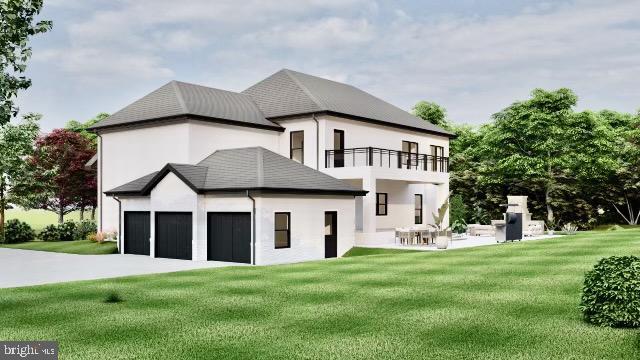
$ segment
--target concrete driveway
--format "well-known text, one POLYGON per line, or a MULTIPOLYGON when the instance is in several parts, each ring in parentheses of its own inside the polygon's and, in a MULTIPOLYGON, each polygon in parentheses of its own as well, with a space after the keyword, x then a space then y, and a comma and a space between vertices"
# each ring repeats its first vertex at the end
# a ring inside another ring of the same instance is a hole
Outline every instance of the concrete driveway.
POLYGON ((242 265, 237 263, 215 262, 200 262, 181 260, 152 258, 147 256, 114 254, 110 255, 80 255, 27 250, 0 248, 0 288, 18 287, 61 282, 119 277, 124 276, 170 272, 206 268, 242 265))

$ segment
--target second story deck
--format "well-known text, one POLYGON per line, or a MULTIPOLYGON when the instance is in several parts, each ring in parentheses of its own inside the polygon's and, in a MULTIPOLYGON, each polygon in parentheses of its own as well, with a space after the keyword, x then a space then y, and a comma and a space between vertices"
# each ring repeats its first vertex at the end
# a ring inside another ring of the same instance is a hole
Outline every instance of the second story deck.
POLYGON ((442 173, 448 173, 449 162, 449 158, 447 157, 385 149, 373 147, 363 147, 340 150, 325 150, 325 168, 361 167, 365 166, 387 168, 392 168, 442 173))

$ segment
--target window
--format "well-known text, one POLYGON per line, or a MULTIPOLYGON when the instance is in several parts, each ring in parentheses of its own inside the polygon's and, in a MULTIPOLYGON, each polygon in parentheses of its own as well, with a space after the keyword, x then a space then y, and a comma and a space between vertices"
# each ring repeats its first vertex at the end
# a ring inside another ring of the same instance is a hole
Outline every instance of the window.
POLYGON ((334 162, 333 166, 337 168, 344 167, 345 154, 344 153, 344 131, 340 130, 334 130, 334 138, 333 136, 334 144, 334 162))
POLYGON ((290 213, 286 212, 276 212, 275 215, 275 248, 277 249, 290 247, 290 213))
POLYGON ((304 131, 294 131, 290 133, 290 159, 291 159, 300 163, 304 163, 304 131))
POLYGON ((415 224, 422 224, 423 220, 422 216, 423 200, 423 196, 420 194, 415 194, 415 198, 414 202, 415 202, 414 206, 415 224))
POLYGON ((431 145, 430 148, 431 148, 432 162, 432 171, 443 171, 443 163, 442 165, 444 154, 444 147, 440 146, 431 145))
POLYGON ((418 143, 414 142, 406 141, 402 141, 403 163, 407 168, 411 168, 412 166, 417 167, 418 163, 418 143))
POLYGON ((387 200, 388 196, 387 193, 377 193, 376 196, 377 196, 376 201, 376 215, 381 216, 386 216, 387 214, 387 200))

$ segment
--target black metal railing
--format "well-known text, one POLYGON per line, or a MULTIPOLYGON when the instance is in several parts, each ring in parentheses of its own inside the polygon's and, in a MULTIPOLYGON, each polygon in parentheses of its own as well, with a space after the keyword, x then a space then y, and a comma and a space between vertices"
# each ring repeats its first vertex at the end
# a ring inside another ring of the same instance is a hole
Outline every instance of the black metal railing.
POLYGON ((372 166, 394 168, 401 168, 428 171, 437 172, 448 172, 449 159, 446 157, 415 153, 371 147, 364 147, 339 150, 325 150, 325 167, 330 168, 372 166))

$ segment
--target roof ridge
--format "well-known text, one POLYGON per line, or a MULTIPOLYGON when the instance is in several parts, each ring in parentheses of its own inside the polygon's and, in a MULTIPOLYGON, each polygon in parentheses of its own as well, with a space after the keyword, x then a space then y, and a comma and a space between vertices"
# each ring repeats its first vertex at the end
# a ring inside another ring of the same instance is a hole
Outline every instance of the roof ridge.
POLYGON ((322 110, 324 110, 328 109, 327 105, 314 96, 312 92, 304 85, 292 74, 293 70, 290 70, 285 68, 285 69, 282 70, 300 89, 322 110))
POLYGON ((178 81, 174 80, 171 83, 174 89, 179 104, 181 108, 185 113, 189 113, 184 100, 182 92, 179 86, 178 85, 178 81))

